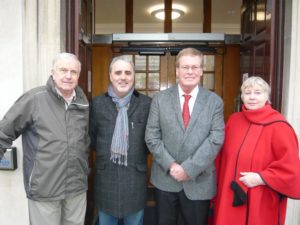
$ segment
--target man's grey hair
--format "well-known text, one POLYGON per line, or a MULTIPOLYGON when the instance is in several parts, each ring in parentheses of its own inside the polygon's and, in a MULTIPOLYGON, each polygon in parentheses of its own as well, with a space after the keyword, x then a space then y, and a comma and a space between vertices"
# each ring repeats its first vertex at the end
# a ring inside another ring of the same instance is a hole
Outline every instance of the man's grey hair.
POLYGON ((81 63, 76 55, 75 55, 71 53, 63 52, 58 54, 57 54, 53 60, 52 65, 52 69, 57 69, 57 62, 64 59, 71 59, 76 60, 79 64, 79 74, 81 71, 81 63))
POLYGON ((132 60, 132 56, 126 55, 122 55, 120 56, 114 57, 111 62, 109 68, 109 74, 111 74, 112 68, 115 62, 119 61, 123 61, 129 63, 131 66, 134 73, 134 71, 135 67, 133 62, 132 60))

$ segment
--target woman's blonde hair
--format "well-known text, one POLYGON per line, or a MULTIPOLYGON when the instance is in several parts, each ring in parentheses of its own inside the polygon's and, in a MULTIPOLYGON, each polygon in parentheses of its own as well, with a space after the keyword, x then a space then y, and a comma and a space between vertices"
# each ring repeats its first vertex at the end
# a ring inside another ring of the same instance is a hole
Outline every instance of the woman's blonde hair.
POLYGON ((258 76, 252 76, 248 78, 243 82, 243 83, 240 90, 241 90, 241 95, 242 99, 243 99, 245 92, 246 89, 252 87, 257 86, 261 87, 261 88, 263 92, 266 96, 267 102, 270 103, 270 99, 271 89, 269 85, 265 80, 258 76))

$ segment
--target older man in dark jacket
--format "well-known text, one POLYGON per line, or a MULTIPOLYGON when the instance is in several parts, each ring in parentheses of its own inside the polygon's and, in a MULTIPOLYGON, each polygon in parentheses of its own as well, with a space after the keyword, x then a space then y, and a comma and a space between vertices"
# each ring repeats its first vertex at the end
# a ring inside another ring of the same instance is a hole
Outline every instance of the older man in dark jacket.
POLYGON ((106 94, 93 99, 90 112, 91 112, 90 133, 92 148, 96 148, 96 166, 95 189, 96 206, 99 211, 99 220, 101 225, 117 225, 119 219, 123 219, 125 225, 143 225, 143 210, 145 206, 147 185, 146 177, 147 167, 147 157, 148 151, 144 140, 144 136, 150 105, 150 98, 134 90, 134 66, 132 62, 122 55, 113 59, 111 63, 109 72, 111 83, 106 94))
POLYGON ((0 122, 0 159, 4 149, 10 147, 15 139, 22 134, 24 170, 24 185, 28 200, 30 223, 32 225, 83 225, 85 216, 86 206, 86 199, 88 164, 89 137, 88 133, 89 113, 89 104, 82 90, 77 86, 81 67, 79 60, 75 55, 68 53, 61 53, 54 59, 51 74, 48 80, 46 86, 37 87, 23 94, 15 103, 0 122))

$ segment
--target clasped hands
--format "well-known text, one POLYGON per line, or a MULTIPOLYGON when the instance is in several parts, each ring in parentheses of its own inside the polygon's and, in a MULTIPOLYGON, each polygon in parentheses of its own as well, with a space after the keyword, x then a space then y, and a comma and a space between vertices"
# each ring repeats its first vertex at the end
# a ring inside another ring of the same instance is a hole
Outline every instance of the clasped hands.
MULTIPOLYGON (((261 185, 265 185, 265 184, 261 177, 258 173, 252 172, 240 172, 241 176, 239 179, 244 185, 250 188, 252 188, 261 185)), ((177 163, 172 163, 170 167, 170 174, 175 180, 179 182, 189 180, 190 178, 184 170, 182 166, 177 163)))
POLYGON ((244 185, 250 188, 252 188, 261 185, 265 185, 265 184, 261 177, 258 173, 252 172, 241 172, 241 177, 239 179, 244 185))
POLYGON ((171 177, 172 177, 177 181, 179 182, 189 180, 190 178, 184 170, 182 166, 177 163, 172 163, 170 167, 170 173, 171 177))

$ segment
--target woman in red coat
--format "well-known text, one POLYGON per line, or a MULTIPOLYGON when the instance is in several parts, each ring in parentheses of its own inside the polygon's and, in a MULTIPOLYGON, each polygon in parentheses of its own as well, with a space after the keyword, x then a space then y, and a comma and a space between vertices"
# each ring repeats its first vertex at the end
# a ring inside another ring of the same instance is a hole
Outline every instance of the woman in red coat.
POLYGON ((217 161, 218 171, 218 192, 215 201, 214 225, 283 225, 285 220, 287 197, 298 199, 300 196, 300 163, 298 153, 298 144, 296 135, 293 129, 282 115, 271 107, 269 101, 270 87, 264 80, 259 77, 250 77, 243 84, 241 88, 243 105, 242 112, 234 113, 229 119, 226 125, 225 134, 225 141, 217 161))

